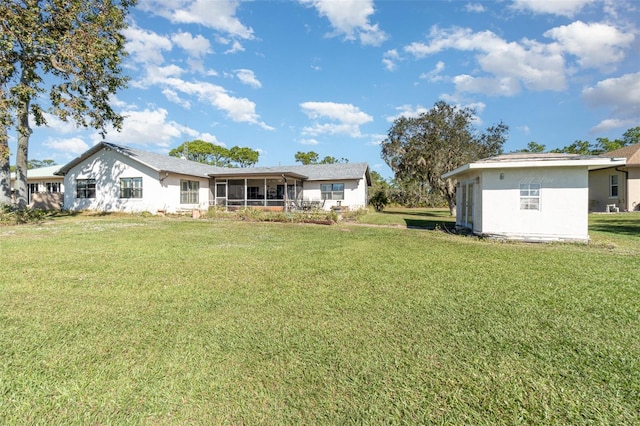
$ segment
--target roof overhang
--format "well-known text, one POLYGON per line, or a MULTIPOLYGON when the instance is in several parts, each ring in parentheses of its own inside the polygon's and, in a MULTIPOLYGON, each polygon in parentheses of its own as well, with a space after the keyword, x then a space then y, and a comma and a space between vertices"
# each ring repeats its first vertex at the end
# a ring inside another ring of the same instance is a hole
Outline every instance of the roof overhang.
POLYGON ((457 176, 474 170, 497 169, 530 168, 585 167, 589 170, 593 170, 617 167, 623 167, 626 163, 626 158, 600 157, 595 157, 587 159, 540 160, 526 161, 483 161, 466 164, 441 176, 444 179, 452 178, 457 176))
POLYGON ((302 179, 307 179, 308 177, 299 173, 282 171, 267 171, 258 169, 253 173, 249 173, 250 170, 240 168, 227 171, 218 172, 209 174, 209 177, 216 178, 247 178, 276 177, 281 178, 279 177, 302 179))

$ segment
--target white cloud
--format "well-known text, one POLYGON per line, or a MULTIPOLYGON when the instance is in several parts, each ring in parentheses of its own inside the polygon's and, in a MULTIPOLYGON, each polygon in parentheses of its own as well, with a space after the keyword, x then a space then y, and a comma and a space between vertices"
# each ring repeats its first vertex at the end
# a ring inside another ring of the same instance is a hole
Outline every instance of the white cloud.
POLYGON ((480 3, 467 3, 465 7, 466 12, 477 13, 481 13, 485 11, 485 10, 484 6, 480 3))
POLYGON ((154 64, 158 65, 164 62, 163 51, 170 51, 172 48, 172 44, 169 38, 159 35, 151 31, 138 28, 134 26, 129 26, 121 31, 126 38, 125 50, 130 54, 132 59, 136 62, 148 64, 154 64))
POLYGON ((383 58, 382 62, 385 66, 388 71, 395 71, 397 68, 397 62, 401 61, 402 59, 396 49, 392 49, 387 51, 383 54, 383 58))
POLYGON ((309 135, 314 136, 322 134, 347 134, 353 137, 361 137, 360 125, 373 121, 373 117, 363 112, 358 108, 350 104, 343 104, 331 102, 305 102, 300 105, 304 113, 310 118, 314 120, 326 120, 333 121, 333 123, 316 123, 310 127, 305 127, 303 133, 309 135))
POLYGON ((419 116, 419 114, 428 112, 430 109, 420 105, 414 106, 406 104, 395 108, 399 112, 393 116, 389 116, 385 119, 389 122, 393 122, 397 119, 401 117, 414 118, 419 116))
POLYGON ((540 14, 550 14, 571 17, 582 10, 587 5, 594 2, 596 0, 514 0, 513 5, 514 8, 521 11, 528 11, 540 14))
POLYGON ((319 145, 319 141, 315 139, 311 138, 305 138, 307 139, 302 139, 300 140, 300 144, 305 145, 319 145))
POLYGON ((624 58, 624 49, 629 47, 634 39, 634 35, 630 33, 624 33, 610 25, 599 23, 585 23, 581 21, 577 21, 570 24, 554 28, 544 33, 544 35, 558 41, 563 50, 578 57, 578 63, 584 67, 598 67, 620 61, 624 58))
POLYGON ((311 5, 316 8, 319 14, 327 18, 336 32, 328 36, 343 35, 348 40, 356 40, 357 37, 363 45, 369 45, 378 46, 384 42, 388 37, 386 33, 379 28, 377 24, 371 24, 368 17, 376 12, 373 6, 373 0, 344 0, 340 1, 330 0, 300 0, 301 4, 311 5))
POLYGON ((445 65, 443 61, 438 61, 436 64, 435 68, 427 73, 424 73, 419 76, 420 79, 425 79, 431 82, 437 82, 442 80, 443 79, 442 75, 440 75, 443 70, 445 69, 445 65))
POLYGON ((616 127, 623 127, 629 125, 637 125, 640 114, 640 71, 639 73, 627 74, 620 77, 602 80, 592 87, 588 87, 583 90, 582 95, 589 106, 596 107, 603 107, 611 109, 610 117, 604 120, 592 129, 592 133, 607 130, 616 127))
POLYGON ((78 155, 84 152, 89 149, 89 145, 81 139, 76 137, 65 139, 54 139, 50 138, 45 141, 43 145, 57 151, 67 154, 71 154, 78 155))
POLYGON ((191 105, 189 101, 181 98, 176 91, 173 90, 168 88, 162 89, 162 93, 169 101, 179 105, 186 109, 190 109, 191 105))
POLYGON ((211 52, 210 41, 201 35, 194 37, 189 32, 179 32, 171 36, 171 40, 187 52, 191 58, 199 58, 211 52))
POLYGON ((201 25, 232 36, 244 39, 253 39, 253 30, 243 25, 235 15, 240 2, 233 0, 218 0, 214 1, 206 0, 147 0, 139 3, 138 7, 142 10, 157 14, 169 20, 174 23, 195 24, 201 25))
POLYGON ((239 69, 234 72, 236 72, 236 76, 242 83, 250 86, 256 88, 263 87, 259 80, 257 80, 253 71, 246 69, 239 69))
POLYGON ((454 81, 460 85, 459 91, 477 91, 491 95, 513 95, 519 92, 522 85, 530 90, 562 90, 566 88, 566 78, 561 47, 556 44, 543 44, 532 40, 524 39, 520 42, 507 42, 490 31, 474 32, 470 29, 456 27, 444 30, 437 27, 432 27, 428 43, 415 42, 405 46, 404 50, 418 58, 437 53, 447 49, 478 52, 476 58, 481 69, 491 75, 476 82, 488 83, 488 86, 473 83, 474 77, 463 75, 454 81))

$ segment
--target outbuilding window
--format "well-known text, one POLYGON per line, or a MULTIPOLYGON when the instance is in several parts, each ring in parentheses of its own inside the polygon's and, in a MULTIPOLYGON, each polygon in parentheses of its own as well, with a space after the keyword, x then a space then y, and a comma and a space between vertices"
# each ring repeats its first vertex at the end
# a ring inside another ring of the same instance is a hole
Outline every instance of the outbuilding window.
POLYGON ((609 197, 612 198, 617 198, 619 193, 619 190, 618 175, 610 175, 610 192, 609 197))
POLYGON ((96 183, 95 179, 78 179, 76 187, 76 198, 95 198, 96 194, 96 183))
POLYGON ((321 184, 321 198, 324 200, 344 200, 344 183, 334 183, 330 184, 321 184))
POLYGON ((197 181, 181 180, 180 203, 183 204, 197 204, 199 201, 199 182, 197 181))
POLYGON ((520 210, 540 210, 540 184, 529 183, 520 184, 520 210))
POLYGON ((142 198, 142 180, 141 176, 136 178, 120 178, 120 198, 142 198))

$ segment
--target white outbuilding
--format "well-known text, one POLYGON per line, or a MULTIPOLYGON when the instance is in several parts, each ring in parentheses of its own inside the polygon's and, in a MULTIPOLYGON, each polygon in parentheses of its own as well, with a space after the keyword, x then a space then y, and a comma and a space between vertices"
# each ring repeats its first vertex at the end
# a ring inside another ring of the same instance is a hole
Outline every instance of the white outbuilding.
POLYGON ((588 241, 589 181, 589 171, 624 166, 626 159, 608 157, 550 153, 511 153, 484 159, 464 165, 441 176, 457 180, 456 227, 470 230, 474 234, 501 238, 534 241, 588 241))

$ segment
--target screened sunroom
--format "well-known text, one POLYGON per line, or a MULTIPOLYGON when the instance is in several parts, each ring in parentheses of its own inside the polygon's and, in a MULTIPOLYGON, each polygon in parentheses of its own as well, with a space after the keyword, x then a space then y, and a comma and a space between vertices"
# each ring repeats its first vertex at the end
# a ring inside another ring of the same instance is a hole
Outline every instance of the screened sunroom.
POLYGON ((276 176, 263 175, 259 176, 218 176, 214 178, 213 192, 211 201, 212 205, 233 210, 248 208, 282 211, 290 210, 295 203, 302 198, 303 182, 303 176, 290 174, 280 174, 276 176))

